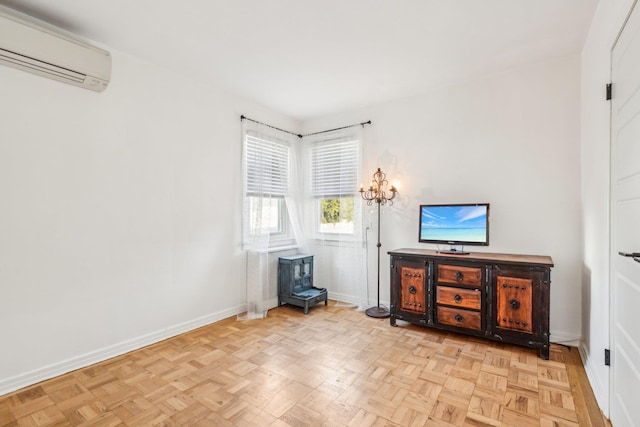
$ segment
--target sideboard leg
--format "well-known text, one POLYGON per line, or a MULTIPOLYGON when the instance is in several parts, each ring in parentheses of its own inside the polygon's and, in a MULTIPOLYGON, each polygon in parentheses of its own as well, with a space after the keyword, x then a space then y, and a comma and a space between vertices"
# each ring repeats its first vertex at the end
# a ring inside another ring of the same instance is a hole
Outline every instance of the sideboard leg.
POLYGON ((549 346, 545 346, 540 348, 539 353, 540 358, 544 359, 545 360, 549 360, 550 352, 549 346))

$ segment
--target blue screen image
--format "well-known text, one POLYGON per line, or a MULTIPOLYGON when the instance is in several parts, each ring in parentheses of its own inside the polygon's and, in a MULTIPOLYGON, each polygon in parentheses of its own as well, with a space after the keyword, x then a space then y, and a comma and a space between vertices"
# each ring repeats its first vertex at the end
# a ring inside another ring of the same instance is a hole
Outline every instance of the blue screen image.
POLYGON ((487 205, 450 205, 446 206, 421 206, 420 234, 420 240, 429 240, 447 242, 462 242, 486 244, 487 240, 487 205))

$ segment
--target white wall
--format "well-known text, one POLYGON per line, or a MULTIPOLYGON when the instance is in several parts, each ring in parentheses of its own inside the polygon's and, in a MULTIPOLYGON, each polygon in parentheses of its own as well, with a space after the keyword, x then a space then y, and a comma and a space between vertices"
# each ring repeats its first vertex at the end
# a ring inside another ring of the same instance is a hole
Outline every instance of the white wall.
POLYGON ((582 290, 583 300, 582 334, 584 339, 581 349, 588 377, 600 406, 607 415, 609 410, 609 368, 604 365, 604 349, 609 347, 609 190, 610 104, 605 99, 605 84, 611 80, 611 49, 634 0, 613 0, 599 2, 582 54, 581 148, 582 174, 582 196, 584 255, 582 290))
POLYGON ((99 94, 0 66, 0 196, 0 343, 0 395, 20 387, 237 313, 242 302, 244 256, 240 252, 239 194, 241 138, 240 113, 294 130, 298 123, 260 107, 118 52, 113 52, 113 80, 105 92, 99 94))
MULTIPOLYGON (((382 218, 382 301, 389 302, 388 250, 405 247, 436 248, 432 245, 417 243, 418 205, 422 203, 454 203, 487 202, 491 204, 490 247, 473 248, 478 251, 550 255, 556 264, 552 272, 551 301, 551 338, 553 342, 578 340, 580 333, 581 306, 580 169, 580 60, 576 55, 531 65, 437 92, 306 122, 302 125, 305 133, 368 120, 374 122, 367 130, 363 179, 366 183, 378 166, 399 186, 400 196, 394 207, 387 209, 382 218)), ((370 233, 370 290, 375 296, 375 235, 370 233)), ((375 216, 367 221, 375 227, 375 216)))

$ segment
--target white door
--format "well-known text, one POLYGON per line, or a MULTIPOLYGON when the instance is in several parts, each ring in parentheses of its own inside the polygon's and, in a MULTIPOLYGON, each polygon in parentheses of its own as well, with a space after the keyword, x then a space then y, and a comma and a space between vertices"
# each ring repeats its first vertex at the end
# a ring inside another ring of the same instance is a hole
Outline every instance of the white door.
POLYGON ((611 365, 610 416, 614 427, 640 426, 640 7, 634 7, 612 51, 612 71, 613 93, 611 108, 611 270, 611 365))

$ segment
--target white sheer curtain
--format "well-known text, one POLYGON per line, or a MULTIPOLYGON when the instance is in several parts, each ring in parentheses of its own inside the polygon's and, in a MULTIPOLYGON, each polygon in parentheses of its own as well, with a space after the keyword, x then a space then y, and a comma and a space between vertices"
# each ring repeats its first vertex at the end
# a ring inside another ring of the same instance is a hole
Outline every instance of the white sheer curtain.
POLYGON ((367 307, 367 260, 365 242, 365 232, 362 219, 362 201, 358 191, 361 180, 361 163, 364 134, 361 125, 340 130, 303 137, 303 156, 305 175, 304 228, 309 249, 314 256, 314 286, 327 288, 330 299, 362 308, 367 307))
POLYGON ((298 137, 252 121, 244 119, 242 123, 243 153, 242 161, 243 183, 243 201, 242 222, 243 248, 246 254, 246 293, 240 292, 240 306, 246 306, 246 310, 238 315, 238 319, 251 319, 264 318, 277 295, 277 256, 270 256, 270 249, 304 246, 296 201, 300 187, 298 183, 295 144, 301 144, 298 137))

